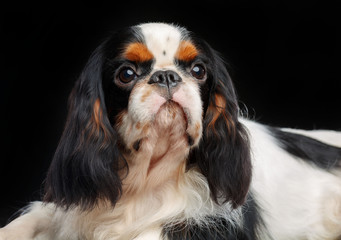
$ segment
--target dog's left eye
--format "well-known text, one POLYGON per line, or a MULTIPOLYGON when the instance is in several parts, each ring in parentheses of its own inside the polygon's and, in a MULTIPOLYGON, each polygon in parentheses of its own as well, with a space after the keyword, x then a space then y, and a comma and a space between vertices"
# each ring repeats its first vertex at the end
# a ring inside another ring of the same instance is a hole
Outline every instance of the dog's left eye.
POLYGON ((129 67, 125 68, 120 71, 118 76, 120 81, 124 83, 128 83, 134 80, 137 76, 137 75, 133 69, 129 67))
POLYGON ((204 78, 206 73, 205 68, 201 65, 198 64, 194 65, 194 66, 191 71, 191 75, 196 78, 200 80, 204 78))

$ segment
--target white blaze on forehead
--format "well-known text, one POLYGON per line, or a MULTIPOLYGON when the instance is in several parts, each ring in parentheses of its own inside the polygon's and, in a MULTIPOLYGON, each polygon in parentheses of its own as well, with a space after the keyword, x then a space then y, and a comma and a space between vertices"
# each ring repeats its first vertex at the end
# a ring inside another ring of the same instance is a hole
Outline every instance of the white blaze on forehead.
POLYGON ((157 67, 164 68, 162 67, 173 65, 174 57, 179 47, 182 38, 183 32, 182 34, 183 29, 174 26, 169 24, 159 23, 149 23, 140 25, 142 32, 144 36, 147 47, 154 56, 156 61, 154 66, 157 67))

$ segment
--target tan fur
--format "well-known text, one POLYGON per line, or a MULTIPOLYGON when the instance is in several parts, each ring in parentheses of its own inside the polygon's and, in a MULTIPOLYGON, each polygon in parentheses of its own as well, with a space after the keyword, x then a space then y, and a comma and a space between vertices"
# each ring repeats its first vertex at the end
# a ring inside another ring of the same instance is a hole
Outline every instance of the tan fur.
POLYGON ((154 56, 153 55, 148 49, 147 46, 142 43, 136 42, 132 43, 130 43, 126 48, 123 55, 126 59, 137 62, 142 62, 152 60, 154 56))
POLYGON ((178 50, 175 57, 180 60, 185 61, 190 61, 194 59, 198 54, 198 51, 196 47, 189 41, 181 41, 181 42, 179 46, 178 50))

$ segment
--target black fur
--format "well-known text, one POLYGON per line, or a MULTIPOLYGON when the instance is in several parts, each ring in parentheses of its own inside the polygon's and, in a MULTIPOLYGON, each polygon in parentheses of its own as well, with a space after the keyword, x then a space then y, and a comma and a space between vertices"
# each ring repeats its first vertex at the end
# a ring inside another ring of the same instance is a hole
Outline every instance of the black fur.
MULTIPOLYGON (((261 217, 260 212, 261 210, 251 192, 249 192, 248 197, 246 202, 243 206, 242 208, 243 214, 243 227, 244 233, 247 237, 247 239, 254 240, 259 239, 257 235, 258 231, 262 228, 262 234, 264 235, 266 234, 263 220, 261 217)), ((273 239, 268 235, 267 235, 267 239, 273 239)))
POLYGON ((103 89, 105 97, 105 102, 107 107, 108 115, 110 121, 113 126, 116 120, 116 116, 122 111, 127 109, 130 93, 134 85, 124 88, 117 86, 114 82, 114 77, 120 67, 125 66, 134 65, 141 70, 141 76, 143 77, 148 74, 151 69, 154 60, 138 63, 128 61, 120 56, 122 50, 125 44, 132 42, 143 42, 144 40, 139 28, 137 27, 133 27, 131 28, 123 29, 119 31, 112 34, 104 44, 104 53, 106 61, 103 66, 103 89))
POLYGON ((118 135, 114 129, 114 118, 119 112, 127 107, 129 94, 128 90, 116 87, 113 83, 115 70, 124 60, 117 58, 119 49, 126 42, 137 36, 130 30, 122 31, 109 37, 94 51, 74 87, 69 99, 69 111, 65 128, 49 169, 45 185, 45 194, 44 201, 53 202, 64 207, 80 206, 84 209, 91 208, 96 204, 99 199, 107 199, 114 205, 121 195, 121 181, 118 175, 117 171, 127 166, 118 146, 118 135), (97 109, 100 123, 96 123, 94 109, 95 101, 100 102, 100 108, 97 109))
POLYGON ((190 163, 196 163, 208 181, 213 199, 217 202, 223 202, 230 201, 233 207, 237 207, 244 203, 248 191, 251 178, 251 163, 248 137, 245 129, 238 119, 238 106, 237 99, 232 82, 223 61, 217 53, 203 40, 196 44, 209 60, 206 65, 208 74, 206 82, 207 93, 202 97, 208 97, 203 99, 204 105, 206 101, 207 103, 203 125, 203 136, 198 148, 194 149, 190 155, 190 163), (225 107, 223 110, 215 101, 215 94, 221 95, 225 102, 225 107), (215 122, 213 128, 209 126, 213 118, 217 111, 221 113, 215 122), (225 117, 229 117, 229 121, 226 121, 225 117))
POLYGON ((69 103, 69 112, 68 117, 64 131, 49 170, 46 181, 46 190, 45 201, 54 202, 58 205, 69 207, 73 205, 79 205, 85 208, 92 207, 101 198, 106 198, 115 203, 121 193, 121 184, 117 171, 113 170, 119 166, 120 153, 116 143, 117 139, 117 135, 111 125, 107 116, 104 95, 102 89, 102 68, 104 60, 103 50, 103 46, 99 46, 91 57, 77 82, 70 96, 69 103), (102 126, 98 127, 92 121, 95 101, 99 99, 100 103, 100 110, 102 117, 102 126))
MULTIPOLYGON (((206 222, 211 223, 204 226, 200 226, 196 224, 178 224, 174 226, 170 227, 165 225, 163 229, 163 236, 170 240, 205 240, 209 239, 220 240, 254 240, 259 239, 257 235, 257 231, 263 224, 262 220, 259 213, 260 210, 252 195, 253 194, 248 194, 247 200, 242 207, 243 217, 243 223, 241 227, 230 223, 223 219, 215 217, 207 217, 206 222)), ((261 234, 265 234, 264 232, 261 234)))
POLYGON ((291 154, 316 166, 325 170, 330 170, 334 168, 339 168, 341 159, 341 148, 329 145, 312 138, 298 134, 290 132, 283 131, 279 129, 275 128, 269 128, 270 131, 279 142, 281 147, 287 151, 291 154))

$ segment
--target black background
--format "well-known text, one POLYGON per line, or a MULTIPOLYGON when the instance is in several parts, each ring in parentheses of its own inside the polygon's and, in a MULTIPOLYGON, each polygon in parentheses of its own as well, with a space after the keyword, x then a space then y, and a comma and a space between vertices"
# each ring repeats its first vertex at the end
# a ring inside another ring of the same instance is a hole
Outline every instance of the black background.
POLYGON ((168 0, 155 3, 125 1, 99 2, 94 3, 76 2, 65 4, 51 4, 45 5, 15 2, 1 10, 1 42, 0 103, 1 110, 0 199, 0 227, 17 210, 29 202, 40 198, 43 180, 61 134, 66 116, 68 95, 77 77, 91 52, 111 30, 144 22, 157 21, 179 23, 204 38, 217 50, 223 54, 232 68, 231 72, 243 109, 247 106, 249 116, 269 125, 311 129, 315 128, 341 129, 340 92, 341 88, 340 77, 340 8, 333 2, 312 0, 308 1, 282 1, 278 0, 258 1, 215 1, 179 2, 168 0))

